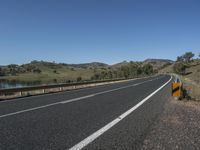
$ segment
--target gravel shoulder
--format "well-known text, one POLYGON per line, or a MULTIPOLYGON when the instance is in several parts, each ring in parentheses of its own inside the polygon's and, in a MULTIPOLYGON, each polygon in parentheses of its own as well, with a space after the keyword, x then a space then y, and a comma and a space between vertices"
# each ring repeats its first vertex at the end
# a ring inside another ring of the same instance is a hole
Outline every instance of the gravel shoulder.
POLYGON ((160 116, 160 117, 155 123, 150 131, 147 135, 143 142, 144 142, 142 147, 140 148, 143 150, 175 150, 173 149, 180 150, 200 150, 200 102, 190 101, 177 101, 172 98, 168 100, 167 100, 166 104, 165 104, 163 113, 160 116))

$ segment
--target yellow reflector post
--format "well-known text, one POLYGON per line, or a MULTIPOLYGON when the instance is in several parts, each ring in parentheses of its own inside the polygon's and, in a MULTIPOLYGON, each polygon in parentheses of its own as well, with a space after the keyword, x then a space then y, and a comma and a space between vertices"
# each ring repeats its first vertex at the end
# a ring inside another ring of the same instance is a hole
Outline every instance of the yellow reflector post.
POLYGON ((180 97, 180 83, 175 82, 173 83, 172 84, 172 96, 175 97, 180 97))

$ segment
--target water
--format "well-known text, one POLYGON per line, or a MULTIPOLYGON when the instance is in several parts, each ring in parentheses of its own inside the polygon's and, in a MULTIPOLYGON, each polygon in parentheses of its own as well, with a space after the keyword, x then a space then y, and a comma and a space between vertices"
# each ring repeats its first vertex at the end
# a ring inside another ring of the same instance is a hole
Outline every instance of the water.
POLYGON ((19 88, 23 87, 32 86, 40 85, 42 83, 40 81, 28 82, 22 82, 16 81, 12 81, 1 79, 0 80, 0 89, 4 89, 15 88, 19 88))

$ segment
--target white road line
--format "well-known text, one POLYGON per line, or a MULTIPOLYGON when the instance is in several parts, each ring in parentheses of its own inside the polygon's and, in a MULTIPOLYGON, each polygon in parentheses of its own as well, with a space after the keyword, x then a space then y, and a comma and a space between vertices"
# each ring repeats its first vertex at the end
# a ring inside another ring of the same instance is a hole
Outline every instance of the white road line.
MULTIPOLYGON (((120 87, 120 88, 112 89, 113 90, 103 91, 103 92, 95 93, 94 95, 96 96, 97 95, 105 94, 105 93, 113 92, 113 91, 118 91, 118 90, 126 89, 126 88, 134 87, 134 86, 140 85, 147 82, 149 82, 154 80, 148 80, 143 82, 145 82, 137 83, 138 84, 128 85, 128 86, 120 87)), ((155 80, 155 79, 154 79, 155 80)))
POLYGON ((72 102, 77 101, 88 98, 93 97, 96 95, 94 94, 90 95, 89 95, 81 97, 68 100, 60 102, 62 104, 64 104, 72 102))
POLYGON ((77 98, 72 99, 65 101, 53 103, 41 106, 28 109, 27 109, 20 111, 15 112, 6 114, 5 115, 1 115, 0 118, 2 118, 18 114, 27 112, 32 111, 39 109, 40 109, 56 105, 60 104, 71 103, 69 102, 79 101, 79 100, 88 98, 93 96, 95 95, 87 95, 89 96, 85 96, 77 98))
MULTIPOLYGON (((31 98, 32 97, 21 97, 17 99, 6 100, 0 101, 0 105, 2 103, 4 103, 14 102, 26 99, 27 101, 27 98, 31 98)), ((53 95, 57 94, 61 94, 59 93, 46 93, 48 94, 40 95, 33 95, 33 97, 40 97, 53 95)), ((150 78, 148 77, 143 77, 141 78, 137 78, 131 79, 128 81, 120 82, 123 83, 134 81, 136 80, 150 78)), ((76 91, 80 91, 88 89, 86 88, 82 88, 80 89, 76 89, 76 91)), ((62 91, 63 94, 65 92, 65 93, 72 92, 71 90, 66 90, 66 91, 62 91)), ((105 84, 107 85, 118 84, 120 83, 112 83, 110 84, 105 84)), ((97 86, 93 87, 91 88, 94 88, 99 87, 97 86)), ((30 100, 32 99, 28 99, 30 100)))
POLYGON ((2 115, 0 115, 0 118, 2 118, 15 115, 23 113, 32 111, 48 107, 60 104, 65 104, 73 102, 78 101, 92 97, 103 94, 119 90, 131 87, 142 84, 148 82, 155 80, 157 79, 152 79, 154 80, 149 80, 139 83, 131 85, 118 88, 114 89, 101 92, 96 93, 89 95, 81 97, 71 99, 59 102, 49 104, 37 107, 32 108, 19 111, 15 112, 2 115))
POLYGON ((118 117, 103 127, 94 133, 71 148, 68 150, 80 150, 92 142, 100 136, 111 128, 118 123, 123 119, 133 112, 135 110, 138 108, 149 99, 158 92, 164 87, 171 81, 172 77, 168 80, 168 81, 156 90, 141 101, 130 109, 126 111, 126 112, 122 114, 118 117))
POLYGON ((37 107, 32 108, 19 111, 11 113, 5 114, 6 115, 1 115, 0 118, 2 118, 14 115, 22 113, 31 111, 43 108, 55 105, 60 104, 60 102, 55 102, 57 103, 52 103, 50 104, 37 107))

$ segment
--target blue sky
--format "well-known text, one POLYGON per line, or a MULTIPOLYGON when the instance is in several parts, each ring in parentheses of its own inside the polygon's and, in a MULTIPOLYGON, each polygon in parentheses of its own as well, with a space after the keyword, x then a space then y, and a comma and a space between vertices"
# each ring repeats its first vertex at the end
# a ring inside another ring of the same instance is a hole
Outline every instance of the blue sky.
POLYGON ((187 51, 192 51, 197 55, 200 51, 200 0, 0 0, 0 65, 13 63, 20 64, 29 62, 32 60, 42 60, 69 63, 80 63, 98 61, 112 64, 126 60, 140 61, 149 58, 160 58, 173 59, 187 51))

